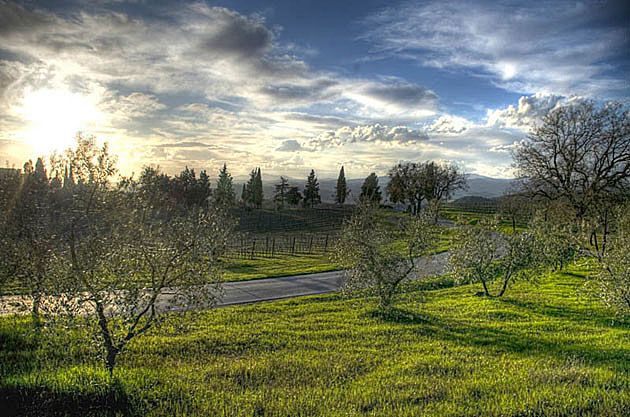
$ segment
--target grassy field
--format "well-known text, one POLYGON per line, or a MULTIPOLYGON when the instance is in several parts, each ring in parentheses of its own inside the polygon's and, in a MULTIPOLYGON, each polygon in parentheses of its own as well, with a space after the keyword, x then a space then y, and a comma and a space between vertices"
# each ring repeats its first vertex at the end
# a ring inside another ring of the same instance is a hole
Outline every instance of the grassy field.
MULTIPOLYGON (((338 265, 331 259, 332 252, 311 255, 303 254, 293 256, 289 255, 279 255, 273 258, 267 258, 257 257, 253 259, 227 259, 224 264, 226 272, 224 276, 224 281, 238 281, 313 273, 330 271, 339 269, 338 265)), ((443 228, 438 239, 428 253, 440 253, 448 250, 451 246, 454 233, 454 229, 443 228)), ((405 255, 406 249, 402 241, 397 241, 393 244, 405 255)))
MULTIPOLYGON (((600 303, 579 295, 586 271, 575 266, 542 281, 539 286, 517 282, 501 300, 476 297, 477 285, 408 293, 388 316, 375 313, 373 301, 362 299, 341 300, 335 294, 186 314, 167 326, 131 344, 129 351, 122 355, 116 383, 110 384, 92 344, 79 333, 38 349, 32 337, 27 335, 27 318, 0 318, 0 399, 4 415, 133 415, 163 416, 186 415, 229 416, 621 416, 630 409, 630 325, 616 321, 600 303)), ((437 287, 450 284, 448 278, 434 282, 437 287)))

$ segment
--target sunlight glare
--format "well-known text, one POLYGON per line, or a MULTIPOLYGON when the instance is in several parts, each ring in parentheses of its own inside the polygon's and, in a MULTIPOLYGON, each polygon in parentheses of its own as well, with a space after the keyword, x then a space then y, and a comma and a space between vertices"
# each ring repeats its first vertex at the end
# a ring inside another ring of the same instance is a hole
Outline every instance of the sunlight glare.
POLYGON ((26 93, 18 112, 28 125, 25 134, 25 141, 38 152, 48 154, 54 150, 62 151, 74 145, 75 136, 79 131, 84 130, 99 118, 99 112, 90 98, 66 91, 58 90, 40 90, 26 93))

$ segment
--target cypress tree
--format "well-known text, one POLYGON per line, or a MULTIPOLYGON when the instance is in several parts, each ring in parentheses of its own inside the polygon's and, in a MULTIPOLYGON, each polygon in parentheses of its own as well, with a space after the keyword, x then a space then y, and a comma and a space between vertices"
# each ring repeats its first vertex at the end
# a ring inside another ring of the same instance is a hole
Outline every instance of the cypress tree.
POLYGON ((336 203, 341 205, 344 204, 346 197, 348 193, 344 170, 343 165, 340 170, 337 182, 336 189, 336 203))
POLYGON ((382 197, 379 185, 378 184, 378 178, 375 173, 371 173, 364 181, 361 188, 360 201, 369 201, 379 204, 382 198, 382 197))
POLYGON ((308 177, 306 185, 304 191, 304 207, 314 207, 314 205, 321 203, 321 199, 319 191, 319 184, 316 176, 314 170, 312 170, 308 177))
POLYGON ((254 179, 252 191, 253 196, 253 202, 255 207, 259 208, 262 206, 263 198, 263 188, 261 175, 261 171, 260 166, 256 172, 254 179))
POLYGON ((226 206, 228 207, 234 204, 235 197, 235 193, 233 185, 233 180, 231 174, 227 170, 225 162, 223 167, 220 171, 217 182, 217 186, 215 196, 215 201, 217 205, 222 206, 226 206))

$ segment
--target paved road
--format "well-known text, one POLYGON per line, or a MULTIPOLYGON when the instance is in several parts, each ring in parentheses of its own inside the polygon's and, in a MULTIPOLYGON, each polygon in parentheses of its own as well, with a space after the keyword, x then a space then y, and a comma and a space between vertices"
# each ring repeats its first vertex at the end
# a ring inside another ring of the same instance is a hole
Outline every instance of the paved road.
MULTIPOLYGON (((224 296, 215 306, 219 307, 242 304, 247 304, 289 298, 330 293, 340 290, 344 283, 343 271, 333 271, 329 272, 292 276, 235 282, 223 283, 224 296)), ((445 273, 448 255, 448 251, 420 259, 417 263, 416 271, 411 274, 410 281, 438 275, 445 273)))
MULTIPOLYGON (((337 291, 343 286, 343 271, 332 271, 320 273, 273 278, 245 281, 223 283, 223 295, 215 307, 254 303, 289 298, 329 293, 337 291)), ((448 254, 445 252, 420 259, 415 272, 411 276, 411 280, 438 275, 445 272, 448 254)), ((172 303, 173 295, 168 293, 162 293, 156 306, 160 312, 173 311, 180 311, 188 309, 176 303, 172 303)), ((19 310, 11 306, 11 302, 29 300, 21 296, 0 297, 0 314, 18 313, 19 310)))

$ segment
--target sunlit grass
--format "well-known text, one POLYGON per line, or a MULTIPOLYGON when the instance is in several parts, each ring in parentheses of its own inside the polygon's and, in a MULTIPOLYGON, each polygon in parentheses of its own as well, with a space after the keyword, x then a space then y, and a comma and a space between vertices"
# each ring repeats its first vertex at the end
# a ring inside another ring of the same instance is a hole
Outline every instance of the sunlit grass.
POLYGON ((630 326, 613 319, 611 312, 581 292, 585 271, 577 267, 541 280, 540 284, 516 283, 502 299, 476 297, 477 285, 406 294, 389 314, 376 314, 374 302, 366 299, 341 300, 335 294, 192 313, 131 344, 130 350, 122 355, 116 385, 110 386, 90 340, 77 334, 60 342, 64 344, 36 349, 32 336, 26 336, 27 318, 3 318, 0 322, 0 400, 24 411, 22 415, 49 414, 88 415, 123 415, 334 416, 620 416, 630 409, 630 326))

